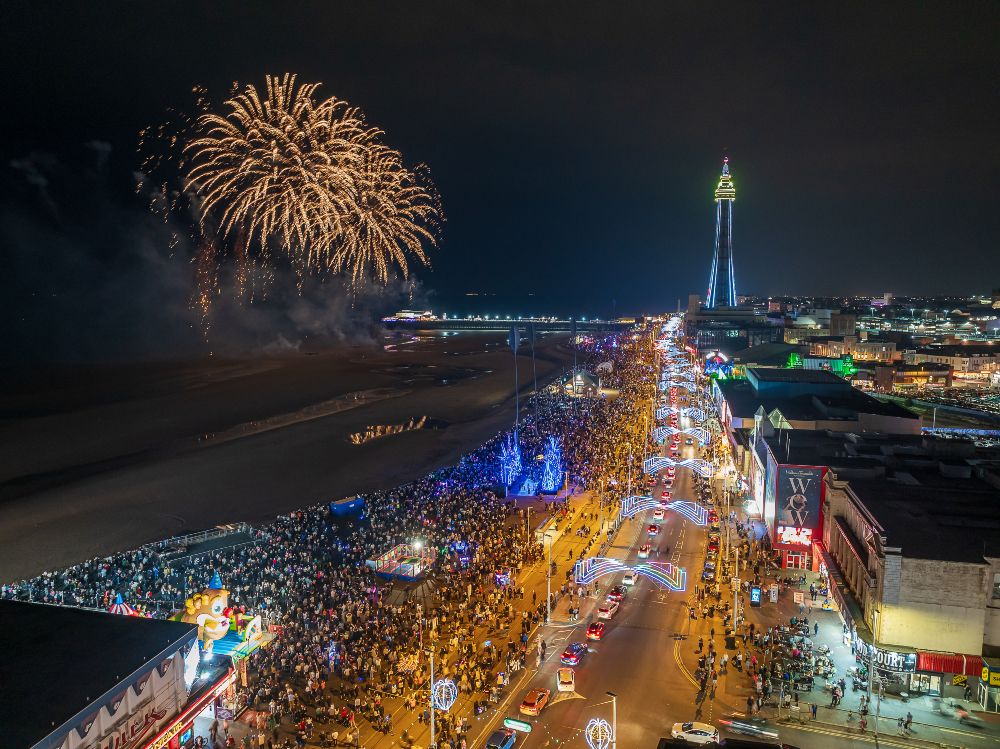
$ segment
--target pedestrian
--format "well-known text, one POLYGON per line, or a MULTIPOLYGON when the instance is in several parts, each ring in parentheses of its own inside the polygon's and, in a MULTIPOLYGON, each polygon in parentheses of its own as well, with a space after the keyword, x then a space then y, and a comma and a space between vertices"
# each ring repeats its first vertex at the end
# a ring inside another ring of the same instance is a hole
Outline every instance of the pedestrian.
POLYGON ((910 731, 913 719, 912 713, 908 711, 904 725, 905 731, 910 731))
POLYGON ((897 735, 904 736, 904 719, 900 716, 897 721, 897 729, 896 731, 897 735))
POLYGON ((814 636, 818 635, 818 622, 815 622, 814 625, 814 636))
POLYGON ((811 710, 812 718, 815 721, 817 717, 817 704, 813 703, 811 706, 811 710))

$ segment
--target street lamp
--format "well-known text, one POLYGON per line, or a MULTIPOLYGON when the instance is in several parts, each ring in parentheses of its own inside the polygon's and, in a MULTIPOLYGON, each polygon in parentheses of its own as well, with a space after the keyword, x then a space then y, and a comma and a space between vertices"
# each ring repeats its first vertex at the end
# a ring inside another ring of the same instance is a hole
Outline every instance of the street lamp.
POLYGON ((549 540, 548 547, 547 585, 546 614, 546 623, 551 622, 551 555, 552 541, 551 532, 547 532, 543 536, 549 540))
POLYGON ((612 749, 616 749, 617 729, 617 718, 616 701, 617 695, 607 690, 606 695, 612 698, 613 704, 613 713, 612 736, 612 749))

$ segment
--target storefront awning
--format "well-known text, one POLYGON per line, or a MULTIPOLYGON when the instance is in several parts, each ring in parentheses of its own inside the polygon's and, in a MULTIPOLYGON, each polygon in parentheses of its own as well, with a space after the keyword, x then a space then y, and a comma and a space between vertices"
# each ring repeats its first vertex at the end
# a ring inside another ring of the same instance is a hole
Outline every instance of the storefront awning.
POLYGON ((917 670, 926 671, 979 676, 981 674, 983 662, 981 656, 941 653, 918 652, 917 670))

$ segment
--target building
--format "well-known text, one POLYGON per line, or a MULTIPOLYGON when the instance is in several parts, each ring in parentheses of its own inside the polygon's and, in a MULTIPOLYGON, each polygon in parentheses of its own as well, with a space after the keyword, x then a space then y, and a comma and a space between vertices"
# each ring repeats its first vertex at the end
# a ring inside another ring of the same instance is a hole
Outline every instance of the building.
POLYGON ((733 430, 743 427, 753 427, 763 415, 775 428, 820 430, 827 429, 856 432, 875 432, 919 434, 922 424, 920 417, 895 403, 884 403, 853 387, 851 383, 829 371, 808 369, 771 369, 748 367, 745 379, 718 380, 713 383, 713 397, 717 405, 723 425, 734 447, 733 430))
POLYGON ((888 365, 875 367, 876 389, 880 392, 890 394, 896 390, 917 389, 928 387, 951 387, 953 382, 953 373, 950 367, 925 364, 905 364, 899 362, 888 365))
POLYGON ((937 346, 903 351, 902 359, 906 364, 913 365, 927 363, 942 365, 949 368, 955 373, 964 373, 989 374, 998 369, 998 360, 994 346, 981 346, 962 345, 958 346, 937 346))
POLYGON ((690 295, 688 309, 684 319, 685 325, 686 346, 695 351, 703 359, 706 351, 717 351, 729 356, 738 351, 763 344, 783 341, 783 327, 780 319, 769 318, 767 310, 753 306, 703 308, 698 295, 690 295))
POLYGON ((960 696, 967 681, 984 710, 998 711, 1000 684, 992 683, 991 659, 1000 655, 1000 450, 976 447, 972 442, 902 434, 859 434, 842 431, 775 430, 764 420, 751 436, 754 470, 754 491, 775 557, 783 567, 807 567, 824 573, 832 596, 849 627, 852 647, 873 660, 879 675, 888 680, 888 690, 960 696), (980 681, 984 669, 990 679, 980 681))
POLYGON ((601 383, 599 377, 583 370, 576 370, 578 371, 568 373, 562 377, 561 383, 562 387, 567 394, 585 397, 599 397, 601 394, 601 383))
POLYGON ((817 356, 835 358, 850 356, 855 360, 891 361, 900 359, 900 354, 897 350, 895 342, 886 340, 873 340, 859 339, 857 335, 843 336, 819 337, 807 339, 810 344, 810 353, 817 356))
POLYGON ((0 733, 4 749, 114 749, 143 746, 186 713, 211 705, 235 680, 231 658, 221 655, 202 657, 198 644, 199 625, 34 603, 0 600, 0 645, 5 655, 0 661, 0 733))
POLYGON ((728 157, 725 157, 719 183, 715 195, 717 214, 715 247, 708 289, 707 306, 712 309, 718 306, 737 307, 732 250, 732 205, 735 200, 735 192, 729 172, 728 157))

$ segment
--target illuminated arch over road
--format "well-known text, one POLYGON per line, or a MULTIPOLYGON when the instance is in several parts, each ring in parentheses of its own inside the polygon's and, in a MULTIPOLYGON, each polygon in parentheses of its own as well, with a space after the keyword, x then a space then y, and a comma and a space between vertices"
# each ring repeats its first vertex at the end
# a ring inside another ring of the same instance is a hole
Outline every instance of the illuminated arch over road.
POLYGON ((657 427, 653 429, 651 435, 654 440, 661 443, 668 437, 678 434, 687 434, 698 439, 701 443, 705 443, 709 441, 711 436, 707 430, 701 427, 691 427, 684 429, 679 429, 671 426, 669 427, 657 427))
POLYGON ((670 563, 656 563, 652 562, 640 563, 630 566, 617 559, 600 557, 590 557, 576 562, 574 573, 576 583, 586 585, 606 575, 630 571, 647 577, 655 583, 662 585, 673 591, 684 591, 686 587, 686 571, 682 568, 674 566, 670 563))
POLYGON ((655 415, 657 420, 664 420, 668 415, 675 414, 684 417, 690 418, 696 422, 703 422, 707 419, 704 411, 700 409, 692 407, 680 408, 666 406, 662 406, 656 410, 655 415))
POLYGON ((643 464, 644 472, 648 474, 653 474, 664 468, 671 467, 685 467, 690 468, 706 478, 711 477, 714 473, 714 467, 710 462, 700 459, 691 459, 677 460, 661 456, 657 456, 646 459, 643 464))
POLYGON ((637 514, 652 509, 661 508, 677 512, 699 525, 706 525, 708 516, 707 512, 702 506, 690 501, 676 500, 667 503, 656 500, 648 496, 633 496, 621 500, 621 514, 626 517, 633 517, 637 514))

